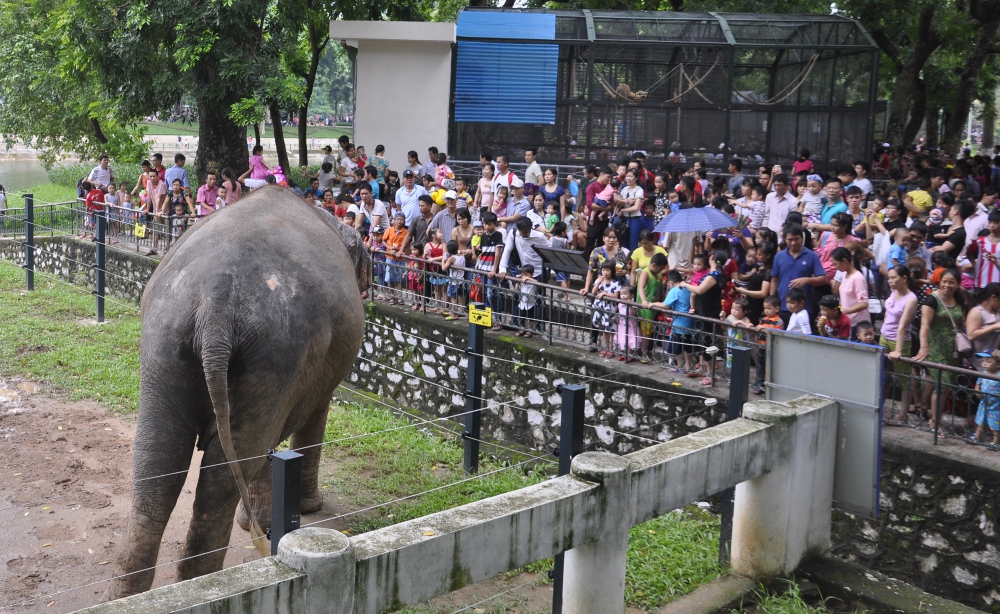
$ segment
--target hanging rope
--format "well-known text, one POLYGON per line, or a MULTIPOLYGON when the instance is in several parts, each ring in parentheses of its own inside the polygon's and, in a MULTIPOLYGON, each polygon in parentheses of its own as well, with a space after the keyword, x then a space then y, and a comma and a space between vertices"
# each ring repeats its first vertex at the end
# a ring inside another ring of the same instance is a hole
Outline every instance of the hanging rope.
MULTIPOLYGON (((658 87, 679 71, 683 80, 685 75, 684 64, 680 63, 670 70, 645 90, 633 92, 631 87, 623 82, 618 84, 615 89, 594 64, 594 73, 607 94, 613 99, 632 103, 644 100, 658 87)), ((720 53, 704 75, 697 77, 697 68, 695 74, 696 78, 693 83, 688 78, 689 87, 672 98, 663 102, 669 103, 675 102, 694 89, 708 77, 720 63, 722 54, 720 53)))
POLYGON ((756 102, 745 96, 734 88, 733 91, 736 95, 749 103, 762 106, 773 106, 781 103, 786 100, 798 90, 804 83, 820 58, 820 54, 817 53, 812 56, 798 76, 790 82, 785 88, 780 91, 771 99, 760 102, 756 102))

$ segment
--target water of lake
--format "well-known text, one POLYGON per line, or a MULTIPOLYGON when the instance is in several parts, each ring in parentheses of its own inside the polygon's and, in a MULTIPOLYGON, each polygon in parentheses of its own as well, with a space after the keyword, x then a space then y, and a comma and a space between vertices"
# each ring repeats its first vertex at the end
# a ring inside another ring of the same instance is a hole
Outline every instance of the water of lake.
POLYGON ((47 173, 37 160, 16 160, 14 161, 0 161, 0 183, 7 192, 24 190, 49 181, 47 173))

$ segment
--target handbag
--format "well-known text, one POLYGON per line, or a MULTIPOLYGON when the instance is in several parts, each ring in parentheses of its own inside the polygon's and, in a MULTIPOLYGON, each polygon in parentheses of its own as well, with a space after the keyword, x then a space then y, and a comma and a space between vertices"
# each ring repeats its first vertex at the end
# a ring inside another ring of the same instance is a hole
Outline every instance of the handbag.
POLYGON ((953 358, 967 357, 971 355, 973 350, 973 346, 966 333, 959 330, 950 312, 944 305, 939 294, 935 292, 936 299, 939 303, 939 306, 943 307, 952 325, 955 336, 955 351, 953 354, 953 358))

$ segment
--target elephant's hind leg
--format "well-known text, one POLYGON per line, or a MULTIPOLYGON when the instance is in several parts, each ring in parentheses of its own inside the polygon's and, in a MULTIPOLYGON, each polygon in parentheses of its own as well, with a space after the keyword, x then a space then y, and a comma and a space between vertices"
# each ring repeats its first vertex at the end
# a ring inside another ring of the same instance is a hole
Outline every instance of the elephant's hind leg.
POLYGON ((301 513, 306 514, 319 511, 323 505, 323 499, 319 486, 318 475, 323 446, 316 445, 322 443, 325 432, 330 403, 328 398, 322 402, 312 413, 301 429, 292 435, 291 442, 292 449, 300 449, 304 457, 302 467, 302 490, 301 513))

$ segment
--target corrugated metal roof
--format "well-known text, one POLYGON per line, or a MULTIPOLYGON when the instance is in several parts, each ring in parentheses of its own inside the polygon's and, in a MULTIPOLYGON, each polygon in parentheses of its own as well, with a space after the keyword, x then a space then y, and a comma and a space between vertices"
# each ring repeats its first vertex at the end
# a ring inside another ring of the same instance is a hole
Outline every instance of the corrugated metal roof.
POLYGON ((557 45, 486 43, 470 41, 458 41, 455 76, 455 121, 525 124, 555 124, 559 49, 557 45))
POLYGON ((456 34, 461 37, 498 39, 507 38, 522 40, 555 40, 556 16, 552 14, 534 12, 524 13, 485 11, 462 11, 458 17, 456 34))

